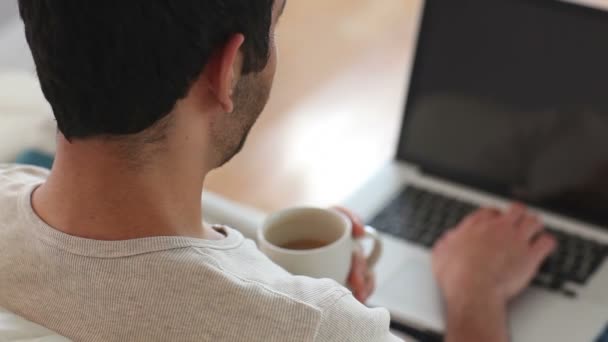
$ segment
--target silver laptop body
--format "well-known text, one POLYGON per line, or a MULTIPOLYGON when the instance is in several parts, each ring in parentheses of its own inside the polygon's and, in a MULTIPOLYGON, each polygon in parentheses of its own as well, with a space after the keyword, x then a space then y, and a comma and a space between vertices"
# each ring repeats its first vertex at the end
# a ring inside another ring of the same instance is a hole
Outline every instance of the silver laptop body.
POLYGON ((554 0, 427 0, 421 17, 417 53, 412 69, 402 131, 396 160, 383 168, 345 203, 384 233, 385 253, 377 268, 378 289, 370 304, 389 308, 394 321, 415 328, 441 334, 445 327, 441 298, 431 273, 429 249, 443 230, 477 207, 486 206, 504 207, 514 200, 525 202, 542 215, 546 224, 560 239, 560 249, 545 266, 531 287, 511 306, 510 321, 513 341, 594 341, 608 325, 608 128, 608 12, 577 3, 554 0))

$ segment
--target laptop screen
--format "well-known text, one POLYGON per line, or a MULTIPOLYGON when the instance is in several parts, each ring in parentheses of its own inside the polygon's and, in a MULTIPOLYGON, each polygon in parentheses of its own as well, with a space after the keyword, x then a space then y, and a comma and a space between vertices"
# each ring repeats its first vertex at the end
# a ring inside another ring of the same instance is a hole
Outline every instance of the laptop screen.
POLYGON ((416 164, 428 173, 603 226, 608 226, 608 12, 556 0, 427 0, 420 33, 397 159, 416 164))

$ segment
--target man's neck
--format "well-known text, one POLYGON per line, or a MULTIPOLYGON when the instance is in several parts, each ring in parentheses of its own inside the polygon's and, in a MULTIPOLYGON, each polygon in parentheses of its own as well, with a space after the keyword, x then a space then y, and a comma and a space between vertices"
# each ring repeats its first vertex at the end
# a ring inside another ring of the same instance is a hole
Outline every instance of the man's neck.
POLYGON ((46 183, 35 191, 32 201, 35 210, 41 218, 54 228, 71 235, 98 240, 121 240, 159 236, 184 236, 207 239, 218 239, 223 236, 202 224, 201 194, 206 171, 201 160, 183 158, 183 155, 167 154, 167 159, 157 158, 153 162, 141 167, 136 167, 126 161, 119 151, 113 149, 106 144, 84 143, 71 144, 60 137, 58 143, 58 153, 51 173, 46 183))

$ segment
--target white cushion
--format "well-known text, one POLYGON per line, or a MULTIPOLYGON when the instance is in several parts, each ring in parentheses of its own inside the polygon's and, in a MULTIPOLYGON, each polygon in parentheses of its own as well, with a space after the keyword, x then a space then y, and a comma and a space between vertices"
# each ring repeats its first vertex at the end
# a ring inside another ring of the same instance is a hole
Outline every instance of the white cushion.
POLYGON ((26 320, 0 308, 0 342, 18 342, 65 342, 69 340, 41 326, 26 320))
POLYGON ((0 163, 13 162, 18 155, 27 149, 34 149, 53 154, 55 149, 56 124, 53 117, 51 108, 42 93, 36 76, 26 71, 0 71, 0 163))

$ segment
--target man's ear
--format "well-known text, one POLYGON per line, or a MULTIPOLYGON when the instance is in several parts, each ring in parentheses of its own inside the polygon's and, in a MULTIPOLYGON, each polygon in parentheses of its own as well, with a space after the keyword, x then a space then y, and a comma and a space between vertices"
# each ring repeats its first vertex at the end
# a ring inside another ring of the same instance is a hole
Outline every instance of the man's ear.
POLYGON ((207 79, 210 92, 215 96, 218 102, 226 113, 231 113, 234 109, 234 103, 232 99, 233 91, 240 78, 243 62, 243 58, 240 49, 245 40, 243 34, 235 34, 221 47, 216 50, 211 57, 203 73, 203 77, 207 79))

